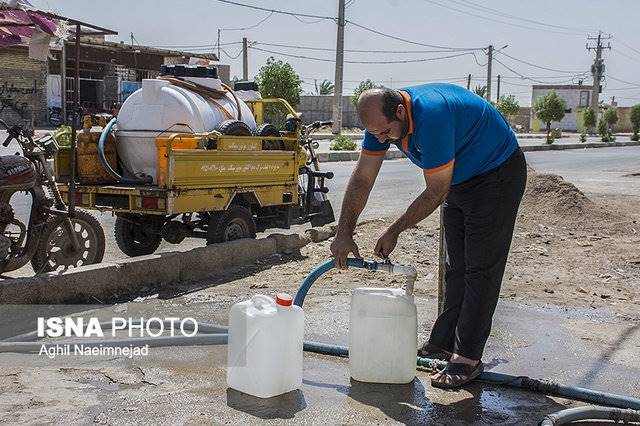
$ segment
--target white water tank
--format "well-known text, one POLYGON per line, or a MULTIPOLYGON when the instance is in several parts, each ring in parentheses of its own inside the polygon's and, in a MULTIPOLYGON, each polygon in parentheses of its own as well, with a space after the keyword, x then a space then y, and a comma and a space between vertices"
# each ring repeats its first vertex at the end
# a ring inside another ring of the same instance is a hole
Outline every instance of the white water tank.
POLYGON ((416 370, 417 346, 417 313, 413 295, 406 295, 405 290, 392 288, 356 288, 352 294, 350 312, 349 339, 349 369, 351 377, 357 381, 379 383, 409 383, 414 379, 416 370))
POLYGON ((302 384, 303 357, 304 314, 301 307, 292 304, 291 296, 281 293, 274 299, 264 295, 255 295, 249 300, 235 304, 230 310, 227 369, 227 383, 230 388, 261 398, 266 398, 286 393, 300 388, 302 384))
MULTIPOLYGON (((212 131, 221 122, 230 118, 220 109, 225 109, 232 118, 238 119, 238 107, 232 95, 228 93, 225 98, 215 100, 217 107, 213 102, 196 93, 161 79, 143 79, 141 88, 129 96, 123 104, 118 114, 117 129, 117 146, 118 156, 126 170, 125 176, 145 174, 153 177, 153 183, 156 184, 157 156, 155 141, 156 136, 169 136, 175 132, 200 133, 212 131)), ((246 123, 253 132, 256 128, 256 122, 250 109, 243 101, 239 100, 242 121, 246 123)), ((193 77, 184 77, 185 80, 212 87, 219 85, 219 80, 193 77), (211 84, 207 84, 207 80, 212 80, 211 84)))

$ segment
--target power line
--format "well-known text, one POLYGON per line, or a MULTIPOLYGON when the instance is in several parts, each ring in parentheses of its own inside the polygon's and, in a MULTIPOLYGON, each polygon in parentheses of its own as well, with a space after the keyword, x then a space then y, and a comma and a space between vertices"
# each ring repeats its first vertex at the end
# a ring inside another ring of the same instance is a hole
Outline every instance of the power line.
MULTIPOLYGON (((384 83, 386 82, 391 83, 423 83, 434 82, 455 81, 459 81, 466 80, 466 77, 448 77, 444 78, 429 79, 409 80, 371 80, 375 83, 384 83)), ((301 77, 302 79, 309 80, 329 80, 325 78, 306 77, 301 77)), ((359 83, 364 80, 343 80, 344 82, 353 83, 359 83)))
POLYGON ((273 16, 274 12, 272 10, 266 17, 255 24, 247 27, 235 28, 222 28, 219 30, 224 31, 240 31, 249 30, 255 28, 259 26, 273 16))
POLYGON ((300 17, 295 15, 292 15, 295 19, 302 23, 307 24, 315 24, 325 20, 325 18, 319 18, 315 20, 311 21, 306 21, 300 17))
POLYGON ((544 31, 548 33, 555 33, 567 35, 578 35, 582 36, 585 34, 579 33, 564 32, 531 27, 527 26, 497 19, 476 14, 468 11, 455 8, 445 4, 443 4, 433 0, 423 0, 423 1, 434 4, 443 8, 455 11, 466 15, 473 16, 478 18, 500 23, 512 26, 523 29, 529 29, 539 31, 544 31))
MULTIPOLYGON (((192 45, 149 45, 149 47, 160 48, 189 48, 193 49, 200 48, 213 48, 218 46, 218 45, 214 43, 214 44, 192 45)), ((242 44, 242 42, 230 42, 228 43, 221 43, 220 46, 228 46, 233 45, 242 44)))
POLYGON ((520 62, 533 67, 549 71, 562 73, 573 74, 584 74, 584 72, 572 71, 563 70, 559 70, 551 68, 544 67, 539 65, 516 58, 503 52, 496 52, 518 62, 520 62))
POLYGON ((499 60, 495 58, 494 59, 495 61, 500 64, 505 68, 523 79, 535 82, 542 84, 556 84, 569 83, 574 81, 574 80, 577 76, 574 77, 574 78, 563 81, 551 82, 539 80, 534 78, 528 77, 511 68, 499 60))
MULTIPOLYGON (((345 49, 344 52, 359 53, 399 54, 418 53, 443 53, 443 50, 384 50, 376 49, 378 50, 355 49, 345 49)), ((308 46, 304 46, 284 44, 275 43, 259 42, 255 42, 255 45, 290 48, 293 49, 317 51, 323 51, 334 52, 336 48, 328 48, 308 46)))
POLYGON ((634 86, 640 86, 640 84, 636 83, 629 82, 621 79, 619 79, 610 75, 607 75, 606 78, 611 79, 615 81, 627 84, 634 86))
POLYGON ((221 49, 224 54, 229 58, 233 60, 236 59, 242 55, 243 51, 243 49, 240 49, 238 53, 236 55, 232 55, 228 53, 225 49, 221 49))
POLYGON ((627 48, 633 51, 638 54, 640 54, 640 50, 638 50, 626 43, 622 40, 616 37, 615 36, 615 40, 616 40, 621 44, 627 48))
MULTIPOLYGON (((345 63, 360 64, 399 64, 416 63, 447 59, 473 54, 470 52, 462 52, 455 54, 437 57, 406 60, 382 61, 344 61, 345 63)), ((325 58, 312 57, 301 55, 296 55, 264 49, 251 46, 250 48, 255 50, 278 55, 300 59, 312 60, 326 62, 334 62, 334 60, 325 58)))
POLYGON ((585 28, 571 27, 550 24, 543 22, 522 17, 515 15, 510 14, 467 0, 460 1, 452 0, 448 0, 455 3, 456 3, 487 13, 495 15, 514 19, 547 27, 566 30, 574 32, 578 35, 584 35, 580 32, 587 32, 590 30, 585 28))
POLYGON ((446 46, 442 46, 423 43, 410 40, 384 33, 349 20, 346 20, 346 22, 356 27, 375 34, 385 37, 411 44, 434 48, 447 50, 452 51, 462 51, 481 50, 485 49, 483 47, 463 48, 446 46))
POLYGON ((338 19, 336 17, 317 15, 290 12, 281 10, 265 8, 263 7, 241 3, 229 0, 214 0, 216 1, 224 3, 257 10, 260 10, 280 14, 297 17, 316 18, 322 20, 331 20, 335 21, 338 19))
POLYGON ((637 86, 631 86, 619 88, 608 88, 608 87, 604 90, 608 91, 612 91, 629 90, 638 90, 640 89, 640 85, 635 85, 637 86))

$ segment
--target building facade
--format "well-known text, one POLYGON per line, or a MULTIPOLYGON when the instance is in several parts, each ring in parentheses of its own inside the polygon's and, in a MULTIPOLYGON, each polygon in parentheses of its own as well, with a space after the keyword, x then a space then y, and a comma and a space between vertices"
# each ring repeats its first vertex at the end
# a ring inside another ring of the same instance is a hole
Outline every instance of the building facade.
MULTIPOLYGON (((155 77, 159 74, 160 66, 164 64, 200 64, 215 65, 223 82, 229 83, 230 66, 217 63, 218 58, 213 54, 199 54, 105 41, 103 38, 81 38, 79 69, 79 102, 83 114, 106 112, 119 105, 132 93, 140 87, 142 79, 155 77)), ((75 78, 75 44, 72 40, 63 47, 52 48, 48 61, 42 62, 28 58, 28 46, 19 46, 0 49, 0 117, 9 124, 24 123, 35 127, 49 125, 49 114, 52 107, 62 108, 63 100, 66 100, 66 110, 71 113, 75 78), (66 76, 64 85, 61 77, 66 76)))
MULTIPOLYGON (((551 128, 559 128, 566 131, 577 131, 580 126, 579 123, 581 121, 579 110, 586 108, 590 105, 592 86, 582 85, 532 85, 532 101, 531 105, 534 105, 536 100, 554 90, 566 103, 565 115, 561 121, 557 122, 551 122, 551 128)), ((531 129, 536 132, 545 127, 545 123, 541 123, 532 112, 531 117, 531 129)))

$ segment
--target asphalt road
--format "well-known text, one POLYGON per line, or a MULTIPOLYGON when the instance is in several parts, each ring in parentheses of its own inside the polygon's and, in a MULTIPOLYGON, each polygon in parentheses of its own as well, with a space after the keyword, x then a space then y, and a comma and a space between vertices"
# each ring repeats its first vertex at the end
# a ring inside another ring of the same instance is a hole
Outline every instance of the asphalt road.
MULTIPOLYGON (((537 171, 556 173, 561 175, 578 186, 583 191, 589 193, 613 193, 623 195, 640 196, 640 147, 624 147, 575 150, 530 152, 526 154, 528 163, 537 171)), ((407 160, 393 160, 385 162, 363 215, 363 219, 391 216, 401 213, 424 188, 424 181, 421 171, 407 160)), ((338 163, 326 163, 323 168, 334 172, 335 176, 328 184, 330 189, 329 196, 337 215, 340 209, 345 187, 355 162, 340 162, 338 163)), ((113 238, 113 226, 114 218, 109 214, 95 212, 103 226, 107 241, 104 260, 109 261, 126 257, 118 249, 113 238)), ((188 239, 179 245, 163 243, 159 251, 184 251, 204 244, 204 240, 188 239)), ((30 202, 24 195, 16 194, 12 200, 15 210, 20 218, 26 221, 30 202)), ((33 274, 29 266, 8 275, 21 276, 33 274)), ((0 149, 0 155, 14 153, 14 149, 0 149)), ((291 231, 300 231, 306 227, 297 227, 291 231)))

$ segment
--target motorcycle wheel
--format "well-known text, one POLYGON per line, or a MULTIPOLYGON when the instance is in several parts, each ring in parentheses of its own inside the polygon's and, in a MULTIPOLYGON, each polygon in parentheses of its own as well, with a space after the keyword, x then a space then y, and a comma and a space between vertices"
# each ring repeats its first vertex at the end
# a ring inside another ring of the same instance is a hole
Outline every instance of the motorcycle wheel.
POLYGON ((80 210, 75 210, 75 216, 71 221, 80 246, 79 250, 74 250, 64 224, 66 216, 57 216, 50 219, 45 226, 35 254, 30 262, 36 273, 65 271, 76 267, 98 263, 102 261, 105 250, 105 237, 102 227, 96 218, 90 213, 80 210))
POLYGON ((49 114, 48 120, 51 125, 55 127, 59 127, 62 121, 61 113, 53 111, 49 114))

